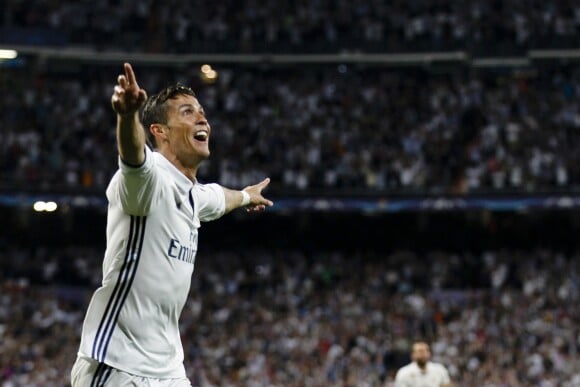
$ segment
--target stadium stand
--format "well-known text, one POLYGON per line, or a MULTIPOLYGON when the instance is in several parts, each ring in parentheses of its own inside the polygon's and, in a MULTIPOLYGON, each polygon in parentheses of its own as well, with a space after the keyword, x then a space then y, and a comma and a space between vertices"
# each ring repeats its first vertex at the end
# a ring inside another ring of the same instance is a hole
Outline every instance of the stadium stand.
POLYGON ((12 44, 47 44, 65 46, 76 45, 107 49, 181 53, 198 52, 271 53, 275 52, 310 53, 354 51, 359 52, 449 51, 467 49, 478 55, 510 55, 531 48, 570 48, 579 46, 580 9, 575 1, 567 0, 488 1, 482 0, 471 0, 453 3, 435 0, 353 2, 338 0, 304 1, 299 2, 262 0, 241 3, 234 0, 220 1, 202 1, 190 4, 173 1, 133 1, 113 2, 87 0, 64 4, 56 1, 29 1, 7 0, 3 6, 3 17, 0 24, 4 42, 12 44))
MULTIPOLYGON (((467 71, 441 74, 418 70, 391 70, 373 67, 343 66, 312 67, 306 74, 302 69, 286 68, 256 69, 223 67, 216 83, 206 84, 200 79, 198 65, 181 72, 137 67, 146 88, 152 92, 168 84, 180 81, 194 86, 212 124, 212 157, 200 173, 202 179, 239 187, 267 175, 273 177, 273 192, 314 192, 419 193, 536 192, 577 190, 580 185, 578 154, 580 118, 577 103, 580 90, 580 73, 574 68, 542 69, 526 74, 494 74, 467 71)), ((4 140, 0 146, 0 177, 2 185, 20 188, 102 190, 116 167, 114 140, 114 117, 108 103, 117 69, 84 66, 86 72, 29 71, 28 67, 2 71, 2 82, 11 92, 0 101, 0 126, 4 140)))
MULTIPOLYGON (((193 383, 198 386, 306 385, 323 386, 361 385, 376 386, 388 385, 397 368, 408 361, 408 349, 413 338, 424 337, 431 340, 435 359, 447 365, 457 386, 487 385, 492 386, 576 386, 579 382, 578 343, 578 253, 566 254, 543 249, 486 251, 481 253, 434 251, 423 253, 402 250, 389 253, 369 252, 240 249, 205 252, 198 257, 190 298, 182 316, 182 330, 186 356, 186 368, 193 383)), ((67 373, 74 361, 83 309, 92 288, 99 285, 100 250, 87 246, 16 248, 3 249, 0 318, 4 338, 0 343, 0 374, 6 386, 62 386, 67 384, 67 373)))

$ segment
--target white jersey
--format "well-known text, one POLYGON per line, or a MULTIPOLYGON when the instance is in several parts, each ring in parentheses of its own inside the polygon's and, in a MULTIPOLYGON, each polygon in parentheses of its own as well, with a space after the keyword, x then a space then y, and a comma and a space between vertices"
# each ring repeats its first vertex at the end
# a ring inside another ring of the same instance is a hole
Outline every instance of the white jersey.
POLYGON ((431 362, 427 362, 426 366, 424 371, 420 369, 418 365, 414 362, 399 369, 395 378, 395 387, 440 387, 451 383, 447 369, 442 364, 431 362))
POLYGON ((208 221, 219 218, 225 211, 225 195, 220 185, 193 183, 159 153, 153 152, 146 147, 145 163, 139 167, 130 167, 119 160, 119 169, 112 179, 107 189, 108 207, 107 230, 107 245, 103 265, 103 281, 92 297, 83 325, 79 356, 91 358, 128 373, 153 378, 179 378, 185 376, 184 357, 178 325, 178 320, 188 295, 197 249, 199 221, 208 221))

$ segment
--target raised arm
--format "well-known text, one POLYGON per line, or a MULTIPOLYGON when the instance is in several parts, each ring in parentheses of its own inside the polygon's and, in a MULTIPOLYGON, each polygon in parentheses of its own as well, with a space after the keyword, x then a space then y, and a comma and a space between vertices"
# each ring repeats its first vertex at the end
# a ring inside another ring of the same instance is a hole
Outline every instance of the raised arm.
POLYGON ((258 184, 246 187, 241 191, 234 190, 223 187, 225 198, 225 214, 239 207, 246 207, 246 210, 250 212, 255 211, 263 211, 268 206, 272 206, 273 202, 267 199, 262 196, 262 190, 266 188, 270 181, 270 179, 266 178, 258 184))
POLYGON ((147 99, 147 95, 145 91, 139 87, 133 69, 129 63, 124 63, 124 74, 119 75, 117 81, 111 100, 113 109, 117 114, 117 137, 118 151, 121 158, 125 163, 134 166, 139 166, 144 162, 145 156, 145 148, 146 136, 138 116, 138 112, 140 108, 147 99))

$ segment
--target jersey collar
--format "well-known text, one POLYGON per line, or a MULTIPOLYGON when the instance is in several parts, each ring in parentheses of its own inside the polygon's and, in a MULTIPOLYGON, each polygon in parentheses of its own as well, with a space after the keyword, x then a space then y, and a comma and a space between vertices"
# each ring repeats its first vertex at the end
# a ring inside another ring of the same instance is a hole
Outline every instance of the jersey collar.
POLYGON ((422 373, 424 372, 424 373, 428 372, 428 371, 430 367, 431 363, 429 360, 426 364, 424 371, 420 368, 416 362, 414 362, 412 363, 417 370, 422 373))
POLYGON ((178 187, 182 192, 186 192, 190 190, 196 183, 197 185, 197 180, 192 181, 180 171, 167 159, 166 160, 165 156, 158 152, 154 152, 156 155, 159 163, 171 176, 176 183, 178 187))

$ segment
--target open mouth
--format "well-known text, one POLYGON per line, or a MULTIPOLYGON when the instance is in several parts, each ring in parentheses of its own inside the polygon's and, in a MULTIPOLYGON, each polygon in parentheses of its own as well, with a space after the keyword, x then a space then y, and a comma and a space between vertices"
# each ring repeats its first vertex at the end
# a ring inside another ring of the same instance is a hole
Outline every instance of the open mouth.
POLYGON ((197 141, 203 142, 207 141, 208 137, 209 136, 208 131, 204 130, 199 130, 201 131, 197 131, 194 135, 194 139, 197 141))

